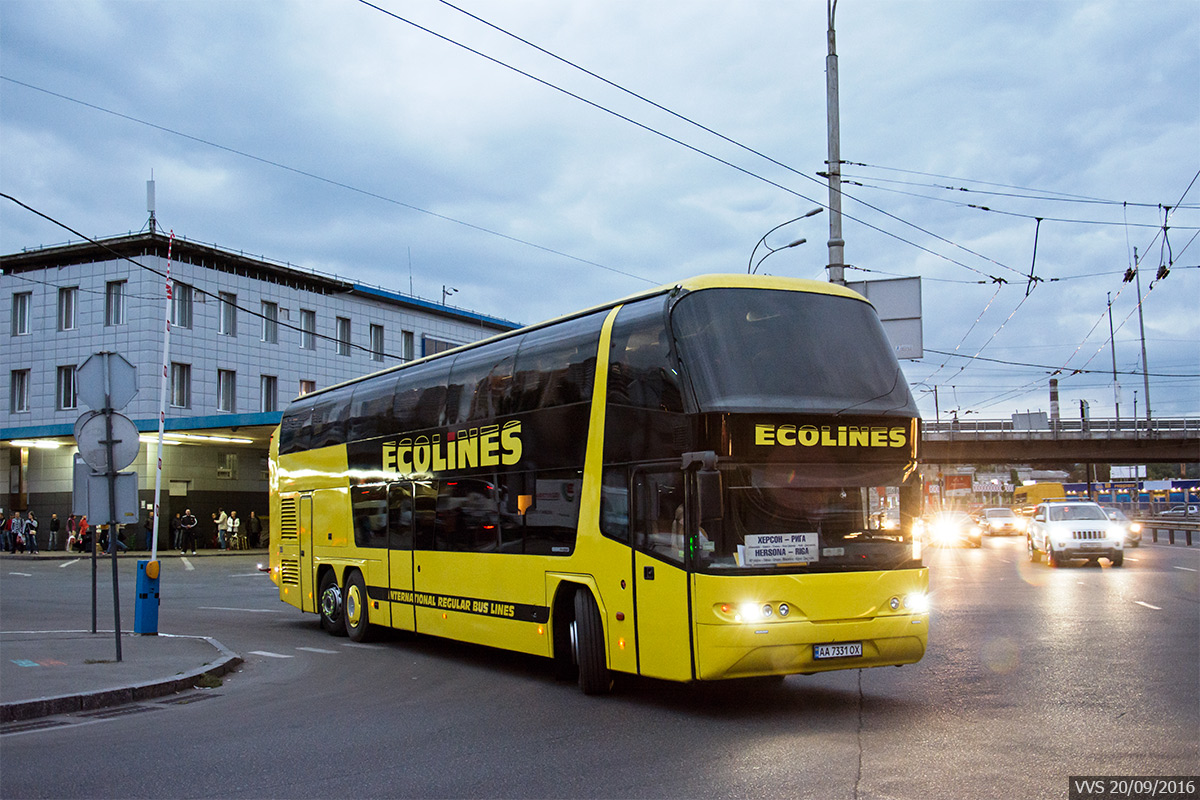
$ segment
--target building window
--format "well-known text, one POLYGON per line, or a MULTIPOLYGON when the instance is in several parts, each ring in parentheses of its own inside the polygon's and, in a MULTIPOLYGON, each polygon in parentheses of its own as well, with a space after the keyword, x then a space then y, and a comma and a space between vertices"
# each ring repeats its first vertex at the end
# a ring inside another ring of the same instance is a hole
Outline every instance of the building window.
POLYGON ((60 287, 58 294, 58 331, 74 330, 76 326, 76 304, 78 292, 78 287, 60 287))
POLYGON ((10 408, 11 413, 29 412, 29 400, 30 370, 29 369, 11 371, 10 408))
POLYGON ((384 326, 377 324, 370 324, 370 354, 371 360, 382 362, 384 359, 384 326))
POLYGON ((309 380, 301 379, 299 382, 299 397, 313 392, 316 388, 314 380, 309 380))
POLYGON ((262 321, 262 341, 267 343, 276 344, 278 341, 278 331, 279 309, 276 303, 268 301, 262 301, 261 305, 262 321))
POLYGON ((105 326, 125 325, 125 294, 126 280, 107 282, 106 287, 106 299, 105 326))
POLYGON ((216 477, 222 479, 227 479, 236 480, 238 477, 238 453, 224 453, 218 455, 218 467, 216 471, 216 477))
POLYGON ((401 332, 401 358, 405 361, 409 361, 413 360, 415 351, 414 342, 414 332, 405 330, 401 332))
POLYGON ((341 356, 350 356, 350 348, 351 324, 350 318, 338 317, 336 326, 337 334, 337 354, 341 356))
POLYGON ((173 301, 171 307, 171 322, 173 326, 186 329, 192 329, 193 307, 193 286, 184 283, 174 282, 172 291, 173 301))
POLYGON ((219 334, 236 337, 237 309, 237 294, 225 292, 219 292, 220 307, 219 334))
POLYGON ((300 349, 315 350, 316 314, 314 310, 300 309, 300 326, 301 330, 300 341, 300 349))
POLYGON ((14 293, 12 312, 12 336, 26 335, 30 333, 30 326, 31 292, 14 293))
POLYGON ((68 410, 77 408, 76 366, 72 365, 67 366, 58 366, 57 371, 56 396, 57 400, 57 409, 62 410, 68 410))
POLYGON ((190 408, 191 384, 190 372, 192 366, 182 363, 172 362, 170 374, 171 384, 171 406, 179 408, 190 408))
POLYGON ((262 375, 260 382, 261 412, 274 412, 278 411, 278 381, 277 376, 267 375, 262 375))
POLYGON ((236 372, 231 370, 218 370, 218 389, 217 406, 219 411, 236 412, 236 372))

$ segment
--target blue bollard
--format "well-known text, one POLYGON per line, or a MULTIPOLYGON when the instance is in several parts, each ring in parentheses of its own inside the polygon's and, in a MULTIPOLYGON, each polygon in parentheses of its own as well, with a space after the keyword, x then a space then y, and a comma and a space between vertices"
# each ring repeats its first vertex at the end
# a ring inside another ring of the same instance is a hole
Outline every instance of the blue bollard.
POLYGON ((138 560, 134 621, 134 630, 135 634, 158 635, 158 616, 160 600, 159 587, 159 572, 160 562, 154 561, 138 560))

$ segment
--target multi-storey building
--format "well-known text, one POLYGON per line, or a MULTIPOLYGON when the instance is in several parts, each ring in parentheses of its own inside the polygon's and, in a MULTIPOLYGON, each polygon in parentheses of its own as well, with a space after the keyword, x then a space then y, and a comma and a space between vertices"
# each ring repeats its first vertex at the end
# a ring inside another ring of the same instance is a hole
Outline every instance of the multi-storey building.
MULTIPOLYGON (((137 393, 121 412, 135 421, 144 441, 138 459, 129 469, 138 472, 143 516, 153 509, 159 409, 165 407, 165 441, 160 514, 165 520, 189 507, 203 524, 219 508, 264 514, 267 509, 267 454, 270 435, 289 400, 306 392, 519 327, 514 323, 389 291, 151 232, 0 256, 0 379, 8 383, 7 404, 0 394, 0 509, 32 509, 41 521, 56 513, 64 520, 71 507, 74 423, 87 409, 79 403, 78 369, 94 352, 116 352, 136 367, 137 393), (164 369, 164 335, 170 314, 169 355, 164 369), (174 290, 170 301, 165 288, 168 269, 174 290)), ((165 522, 160 527, 160 546, 165 545, 165 522)))

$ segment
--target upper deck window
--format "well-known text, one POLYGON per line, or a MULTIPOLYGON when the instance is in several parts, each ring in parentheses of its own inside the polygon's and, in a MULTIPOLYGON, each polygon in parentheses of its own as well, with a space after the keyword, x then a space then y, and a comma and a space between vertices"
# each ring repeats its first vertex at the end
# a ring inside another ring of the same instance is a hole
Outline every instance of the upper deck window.
POLYGON ((672 310, 672 325, 683 362, 701 411, 796 411, 820 413, 898 413, 917 417, 917 408, 875 312, 866 302, 841 296, 802 292, 747 289, 706 289, 685 295, 672 310))

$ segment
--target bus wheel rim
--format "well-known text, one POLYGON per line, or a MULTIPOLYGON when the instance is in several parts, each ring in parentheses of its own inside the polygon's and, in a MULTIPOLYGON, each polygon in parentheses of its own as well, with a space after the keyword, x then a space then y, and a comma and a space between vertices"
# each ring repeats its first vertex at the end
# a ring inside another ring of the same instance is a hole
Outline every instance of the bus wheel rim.
POLYGON ((346 602, 346 614, 349 624, 356 627, 359 623, 361 614, 361 600, 357 586, 351 586, 347 593, 346 602))
POLYGON ((331 619, 335 618, 341 605, 341 593, 339 587, 332 585, 326 589, 321 598, 321 608, 326 617, 331 619))

